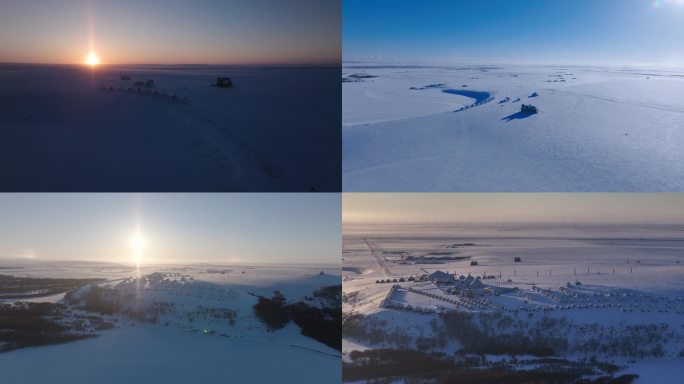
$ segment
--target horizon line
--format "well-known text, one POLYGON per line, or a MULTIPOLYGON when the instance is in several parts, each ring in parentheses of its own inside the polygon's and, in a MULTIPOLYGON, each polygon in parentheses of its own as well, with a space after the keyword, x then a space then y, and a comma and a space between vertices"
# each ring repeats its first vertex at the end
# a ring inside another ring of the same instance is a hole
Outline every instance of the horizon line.
MULTIPOLYGON (((340 266, 335 263, 314 263, 305 261, 289 262, 254 262, 256 261, 246 262, 239 261, 233 262, 189 261, 183 261, 175 260, 167 262, 149 262, 141 263, 139 267, 158 266, 190 265, 225 266, 281 266, 285 265, 290 266, 310 266, 311 268, 324 267, 330 267, 335 268, 340 266)), ((65 263, 74 262, 94 264, 108 264, 120 266, 129 266, 135 269, 137 264, 130 262, 123 262, 104 260, 90 260, 68 259, 52 259, 16 257, 0 257, 0 262, 35 262, 58 263, 65 263)))
MULTIPOLYGON (((341 66, 341 62, 322 62, 318 63, 314 62, 290 63, 279 63, 276 62, 272 63, 170 63, 166 64, 162 63, 106 63, 98 64, 95 68, 101 67, 124 66, 251 66, 272 67, 295 66, 332 66, 330 67, 341 66)), ((8 62, 0 61, 0 65, 28 65, 65 66, 80 66, 88 68, 91 67, 87 64, 83 63, 55 63, 33 62, 8 62)))
POLYGON ((505 61, 447 61, 393 60, 388 61, 362 60, 346 60, 342 59, 342 65, 348 64, 383 65, 411 65, 427 67, 436 67, 440 66, 444 67, 455 66, 497 66, 508 65, 531 66, 556 66, 579 67, 601 66, 602 67, 636 67, 656 67, 677 68, 684 69, 684 63, 627 63, 605 62, 573 62, 551 61, 546 62, 534 61, 527 62, 505 61))
POLYGON ((596 221, 537 221, 533 220, 521 221, 431 221, 361 221, 343 221, 342 225, 361 225, 365 226, 384 225, 409 226, 461 226, 484 225, 493 225, 497 226, 512 225, 551 225, 574 226, 667 226, 684 226, 684 221, 680 222, 616 222, 608 221, 604 222, 596 221))

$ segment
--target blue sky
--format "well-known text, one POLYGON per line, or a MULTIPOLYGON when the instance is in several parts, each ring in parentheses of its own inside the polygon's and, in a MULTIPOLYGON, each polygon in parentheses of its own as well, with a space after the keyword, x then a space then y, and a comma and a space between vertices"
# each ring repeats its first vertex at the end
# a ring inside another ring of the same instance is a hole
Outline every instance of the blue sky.
POLYGON ((298 64, 339 62, 341 41, 341 0, 48 0, 0 0, 0 62, 61 63, 81 63, 90 49, 94 50, 105 64, 298 64))
POLYGON ((142 263, 199 262, 228 263, 298 263, 336 265, 340 264, 341 199, 339 194, 233 194, 0 194, 0 258, 22 258, 42 260, 79 260, 129 263, 133 261, 133 239, 138 232, 144 241, 142 263))
POLYGON ((345 61, 419 61, 452 62, 520 62, 640 64, 684 64, 684 0, 441 0, 419 1, 391 0, 343 0, 343 57, 345 61))

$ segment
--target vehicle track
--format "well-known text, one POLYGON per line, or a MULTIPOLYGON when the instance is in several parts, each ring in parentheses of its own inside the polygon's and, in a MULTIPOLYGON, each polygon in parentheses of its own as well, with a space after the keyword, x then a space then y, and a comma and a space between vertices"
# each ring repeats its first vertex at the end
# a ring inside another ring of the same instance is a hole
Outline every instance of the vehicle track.
POLYGON ((364 238, 364 241, 371 252, 375 258, 386 277, 388 277, 393 276, 393 275, 387 266, 386 262, 382 256, 377 254, 375 250, 370 244, 368 240, 368 238, 364 238))

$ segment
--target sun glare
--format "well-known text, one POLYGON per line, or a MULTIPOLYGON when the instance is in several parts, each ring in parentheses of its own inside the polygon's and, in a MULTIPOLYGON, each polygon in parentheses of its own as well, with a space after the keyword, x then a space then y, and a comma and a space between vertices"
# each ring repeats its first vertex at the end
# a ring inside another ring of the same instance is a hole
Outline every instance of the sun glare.
POLYGON ((87 55, 85 59, 85 64, 90 65, 88 66, 94 67, 100 64, 100 60, 98 56, 94 51, 90 51, 87 55))
POLYGON ((136 233, 132 238, 131 243, 133 250, 133 260, 135 264, 139 266, 142 262, 143 255, 143 251, 145 244, 144 239, 140 233, 136 233))

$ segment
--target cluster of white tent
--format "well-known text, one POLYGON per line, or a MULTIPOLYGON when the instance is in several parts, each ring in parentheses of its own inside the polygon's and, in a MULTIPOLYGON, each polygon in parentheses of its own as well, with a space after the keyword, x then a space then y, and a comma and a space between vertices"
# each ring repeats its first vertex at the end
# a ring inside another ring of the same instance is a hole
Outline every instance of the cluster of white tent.
POLYGON ((454 275, 438 270, 429 275, 430 280, 438 284, 444 284, 449 285, 448 291, 471 289, 480 289, 485 288, 485 284, 482 283, 480 276, 474 277, 471 275, 466 276, 461 274, 458 278, 454 275))
POLYGON ((543 289, 533 285, 532 289, 539 294, 555 302, 561 302, 562 298, 556 295, 553 290, 547 289, 543 289))

